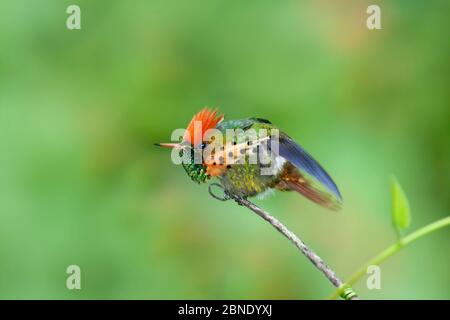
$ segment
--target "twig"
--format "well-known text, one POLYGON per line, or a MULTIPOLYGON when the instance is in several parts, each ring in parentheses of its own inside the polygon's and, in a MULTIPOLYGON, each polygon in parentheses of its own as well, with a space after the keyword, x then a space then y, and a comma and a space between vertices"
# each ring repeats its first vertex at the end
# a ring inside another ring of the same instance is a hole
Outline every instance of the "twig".
POLYGON ((218 200, 225 201, 232 199, 236 201, 238 204, 246 207, 271 224, 276 229, 293 243, 300 251, 304 255, 313 263, 316 268, 322 272, 325 276, 336 288, 340 289, 340 293, 341 297, 347 300, 359 300, 355 292, 350 286, 346 285, 340 280, 332 269, 328 266, 325 263, 321 258, 298 237, 277 219, 250 201, 245 198, 243 198, 227 193, 220 184, 214 183, 209 186, 209 192, 211 196, 218 200), (224 193, 222 197, 213 193, 212 188, 214 186, 222 189, 224 193))
MULTIPOLYGON (((388 258, 404 248, 408 245, 422 237, 442 228, 450 226, 450 215, 448 217, 441 219, 423 227, 408 235, 399 239, 399 241, 388 247, 372 259, 361 268, 353 275, 350 278, 345 284, 352 285, 365 275, 367 268, 371 265, 379 265, 383 262, 388 258)), ((338 288, 329 299, 335 299, 340 296, 340 291, 338 288)))

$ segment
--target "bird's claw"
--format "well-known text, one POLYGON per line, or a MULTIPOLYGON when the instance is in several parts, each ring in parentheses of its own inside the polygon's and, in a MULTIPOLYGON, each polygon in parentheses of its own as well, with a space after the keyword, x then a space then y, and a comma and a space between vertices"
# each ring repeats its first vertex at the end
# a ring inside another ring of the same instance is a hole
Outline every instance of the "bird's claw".
POLYGON ((226 201, 232 199, 233 199, 238 205, 243 206, 243 202, 248 201, 247 197, 245 196, 239 196, 230 194, 227 190, 225 190, 223 186, 217 183, 213 183, 209 185, 208 190, 211 196, 216 199, 222 201, 226 201), (216 195, 213 191, 212 187, 216 187, 222 189, 223 193, 222 195, 216 195))
POLYGON ((208 188, 208 190, 211 196, 216 199, 222 201, 226 201, 230 199, 232 199, 231 198, 227 192, 225 190, 222 185, 221 185, 217 183, 212 183, 208 188), (223 190, 223 195, 221 196, 215 194, 212 189, 213 186, 217 187, 223 190))

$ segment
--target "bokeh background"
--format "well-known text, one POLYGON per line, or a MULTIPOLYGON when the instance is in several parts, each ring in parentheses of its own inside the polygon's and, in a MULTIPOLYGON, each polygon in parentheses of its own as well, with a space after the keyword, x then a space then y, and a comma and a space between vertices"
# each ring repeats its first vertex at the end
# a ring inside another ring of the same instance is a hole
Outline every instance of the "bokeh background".
MULTIPOLYGON (((180 0, 87 1, 1 0, 0 11, 0 298, 125 299, 226 299, 230 298, 321 299, 332 293, 334 289, 291 244, 257 216, 232 203, 217 202, 208 195, 206 185, 193 185, 181 167, 171 164, 169 151, 152 146, 155 142, 170 140, 172 129, 185 127, 194 113, 204 106, 218 107, 229 119, 256 116, 270 119, 298 141, 324 165, 339 185, 345 200, 343 211, 334 213, 321 208, 292 193, 282 193, 258 202, 306 240, 344 279, 397 238, 390 220, 389 176, 395 173, 410 200, 413 218, 409 232, 448 215, 450 178, 449 43, 449 1, 244 1, 180 0), (81 6, 82 30, 69 31, 66 27, 66 7, 72 3, 81 6), (73 263, 81 267, 83 289, 71 291, 66 288, 66 268, 73 263), (382 11, 382 30, 370 31, 366 28, 367 5, 379 4, 382 11)), ((450 299, 449 231, 443 229, 413 244, 382 265, 382 290, 367 290, 364 279, 354 287, 364 299, 450 299)))

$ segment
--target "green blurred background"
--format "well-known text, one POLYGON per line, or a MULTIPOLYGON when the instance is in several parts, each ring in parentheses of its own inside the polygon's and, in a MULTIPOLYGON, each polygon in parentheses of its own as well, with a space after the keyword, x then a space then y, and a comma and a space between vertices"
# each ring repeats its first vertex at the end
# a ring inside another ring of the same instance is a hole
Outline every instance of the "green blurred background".
MULTIPOLYGON (((292 193, 279 193, 259 203, 295 231, 344 278, 397 238, 390 221, 389 175, 396 174, 411 202, 413 221, 409 232, 448 214, 450 207, 448 193, 450 185, 449 38, 449 1, 217 1, 209 0, 195 1, 50 1, 0 0, 0 298, 138 298, 162 299, 171 298, 236 298, 315 299, 327 297, 334 290, 327 280, 268 224, 244 208, 214 200, 207 194, 207 186, 192 184, 181 167, 171 164, 169 151, 152 146, 154 142, 169 141, 172 129, 185 127, 192 115, 204 106, 218 107, 229 118, 257 116, 272 120, 311 152, 328 170, 341 188, 345 201, 343 210, 337 214, 323 209, 292 193), (66 6, 76 3, 81 7, 82 29, 70 31, 66 29, 66 6), (380 4, 382 12, 382 30, 369 31, 366 26, 368 4, 380 4), (82 290, 66 290, 66 268, 73 263, 81 267, 82 290)), ((363 299, 450 299, 449 231, 444 229, 413 244, 382 265, 382 290, 367 290, 364 279, 354 287, 363 299)))

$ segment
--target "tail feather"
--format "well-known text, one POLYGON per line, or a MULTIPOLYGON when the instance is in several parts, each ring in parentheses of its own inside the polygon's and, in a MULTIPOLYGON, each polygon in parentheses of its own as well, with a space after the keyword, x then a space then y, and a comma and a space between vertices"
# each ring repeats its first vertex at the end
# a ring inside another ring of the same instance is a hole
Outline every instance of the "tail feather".
POLYGON ((331 195, 316 188, 308 181, 305 178, 294 166, 288 164, 281 175, 281 179, 275 187, 280 190, 285 191, 295 191, 301 194, 308 199, 317 204, 330 209, 335 210, 340 210, 340 203, 331 195))
POLYGON ((289 181, 285 183, 288 187, 288 190, 292 190, 297 192, 301 194, 313 202, 318 204, 329 209, 336 210, 340 209, 340 204, 332 199, 329 195, 305 183, 289 181))

